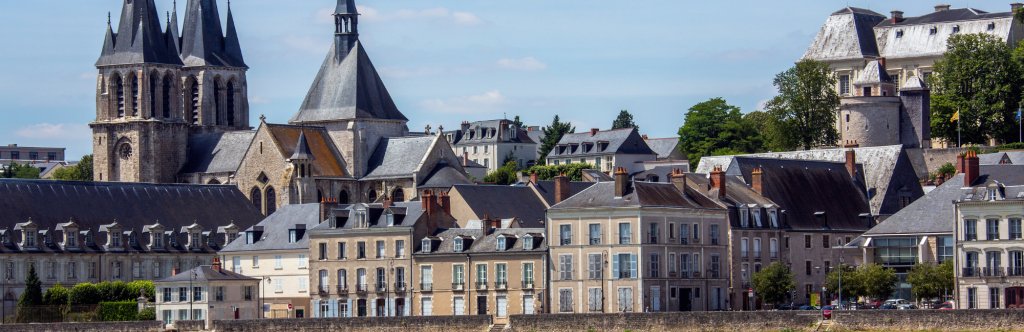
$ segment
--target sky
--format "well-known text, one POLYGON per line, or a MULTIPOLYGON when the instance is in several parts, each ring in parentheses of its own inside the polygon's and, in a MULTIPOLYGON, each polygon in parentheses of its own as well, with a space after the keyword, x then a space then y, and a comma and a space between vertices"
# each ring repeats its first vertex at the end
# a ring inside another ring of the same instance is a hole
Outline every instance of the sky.
MULTIPOLYGON (((913 17, 933 11, 933 2, 902 0, 787 0, 783 1, 599 0, 359 0, 361 40, 401 111, 409 118, 410 131, 423 131, 425 126, 454 128, 461 122, 520 116, 529 125, 548 125, 556 114, 575 125, 578 131, 609 127, 620 109, 630 110, 642 132, 654 137, 674 137, 691 105, 719 96, 748 113, 775 95, 772 79, 800 58, 829 14, 846 6, 867 8, 886 15, 896 8, 913 17)), ((4 47, 0 59, 0 145, 67 147, 69 160, 91 152, 89 122, 95 118, 96 62, 102 46, 108 12, 113 12, 115 30, 123 0, 0 0, 0 34, 4 47)), ((332 42, 334 0, 234 0, 231 5, 247 64, 251 122, 255 126, 261 113, 272 123, 285 123, 298 109, 332 42)), ((1009 10, 1009 1, 948 1, 956 8, 968 6, 992 12, 1009 10)), ((161 13, 172 10, 172 0, 155 0, 161 13)), ((187 0, 176 3, 181 21, 187 0)), ((218 0, 222 17, 226 15, 227 0, 218 0)))

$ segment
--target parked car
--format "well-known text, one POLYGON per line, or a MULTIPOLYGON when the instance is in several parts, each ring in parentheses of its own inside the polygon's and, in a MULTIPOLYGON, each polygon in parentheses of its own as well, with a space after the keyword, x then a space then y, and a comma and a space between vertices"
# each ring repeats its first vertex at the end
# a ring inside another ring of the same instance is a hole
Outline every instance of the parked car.
POLYGON ((797 307, 793 304, 781 304, 776 307, 776 310, 796 310, 797 307))
POLYGON ((889 304, 894 305, 896 309, 903 310, 913 309, 917 309, 916 305, 904 299, 890 299, 885 302, 885 304, 889 304))
POLYGON ((878 309, 883 310, 896 310, 897 308, 898 307, 894 304, 889 303, 885 303, 881 305, 878 309))
POLYGON ((825 306, 823 307, 822 308, 822 314, 824 319, 828 320, 832 318, 832 314, 833 308, 832 306, 825 306))
POLYGON ((955 309, 952 302, 946 302, 937 308, 937 310, 953 310, 955 309))
POLYGON ((803 305, 799 307, 798 310, 818 310, 818 308, 814 306, 807 305, 803 305))

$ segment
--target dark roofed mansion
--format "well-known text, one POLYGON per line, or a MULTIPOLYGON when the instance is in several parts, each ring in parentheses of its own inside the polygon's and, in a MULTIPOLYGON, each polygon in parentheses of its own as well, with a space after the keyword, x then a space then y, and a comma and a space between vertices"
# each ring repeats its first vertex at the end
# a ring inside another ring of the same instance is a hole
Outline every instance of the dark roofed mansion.
POLYGON ((398 110, 358 37, 358 14, 354 0, 339 0, 335 12, 334 42, 302 105, 287 124, 268 124, 262 117, 256 129, 250 126, 245 65, 231 8, 227 9, 227 23, 223 29, 215 0, 189 0, 182 30, 177 29, 177 13, 171 12, 166 28, 161 26, 154 0, 125 0, 117 30, 109 23, 98 66, 96 119, 92 124, 96 181, 165 183, 230 184, 237 186, 261 212, 269 216, 278 206, 332 199, 343 203, 372 202, 389 198, 396 202, 415 199, 419 188, 445 188, 458 183, 470 183, 461 161, 443 135, 411 135, 407 126, 408 119, 398 110))

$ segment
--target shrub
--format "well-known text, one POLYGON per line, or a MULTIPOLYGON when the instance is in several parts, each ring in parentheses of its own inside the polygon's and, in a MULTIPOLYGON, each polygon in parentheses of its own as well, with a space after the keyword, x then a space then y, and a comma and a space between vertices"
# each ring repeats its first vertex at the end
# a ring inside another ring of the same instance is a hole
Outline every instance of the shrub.
POLYGON ((70 301, 72 305, 83 305, 96 304, 100 302, 101 293, 97 285, 90 283, 78 283, 70 290, 70 301))
POLYGON ((539 180, 549 180, 564 173, 572 181, 582 181, 582 170, 591 169, 595 168, 591 164, 575 163, 573 164, 547 165, 536 166, 532 167, 525 171, 525 174, 531 174, 536 173, 539 180))
POLYGON ((99 321, 133 321, 137 319, 139 315, 138 306, 137 302, 122 301, 124 302, 101 302, 99 305, 99 321))
POLYGON ((144 309, 137 314, 137 320, 142 321, 149 321, 156 320, 156 312, 154 307, 150 307, 144 309))
POLYGON ((70 304, 70 291, 59 283, 46 291, 43 296, 43 302, 45 305, 56 306, 64 306, 70 304))
POLYGON ((136 300, 144 291, 144 295, 151 301, 155 300, 154 299, 155 293, 155 287, 153 282, 148 280, 136 280, 138 281, 133 281, 127 284, 127 294, 124 295, 129 298, 122 298, 118 300, 128 301, 129 300, 136 300))

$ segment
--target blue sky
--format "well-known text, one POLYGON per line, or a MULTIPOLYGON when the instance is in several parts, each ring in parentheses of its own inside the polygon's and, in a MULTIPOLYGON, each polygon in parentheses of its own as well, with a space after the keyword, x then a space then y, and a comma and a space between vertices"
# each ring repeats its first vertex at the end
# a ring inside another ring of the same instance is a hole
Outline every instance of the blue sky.
MULTIPOLYGON (((592 127, 607 128, 620 109, 630 109, 644 133, 654 136, 674 136, 689 106, 709 98, 722 97, 747 112, 773 96, 772 77, 792 65, 804 52, 828 14, 848 5, 868 8, 884 14, 899 8, 909 16, 930 12, 934 3, 922 1, 833 1, 811 0, 778 1, 588 0, 361 0, 361 38, 401 110, 410 118, 410 130, 419 131, 427 124, 452 128, 464 120, 481 120, 519 115, 530 125, 548 124, 555 113, 575 124, 580 132, 592 127)), ((67 146, 70 159, 91 152, 89 124, 95 113, 95 62, 102 44, 108 10, 113 12, 116 27, 122 0, 0 0, 0 26, 5 51, 0 54, 0 144, 67 146)), ((330 45, 333 30, 330 16, 335 0, 234 0, 232 6, 249 70, 249 95, 253 125, 261 113, 271 122, 285 123, 298 108, 330 45)), ((1008 11, 1010 1, 974 1, 969 5, 987 11, 1008 11)), ((171 0, 156 0, 161 12, 171 10, 171 0)), ((968 5, 967 0, 950 1, 955 8, 968 5)), ((219 0, 222 15, 226 15, 226 0, 219 0)), ((179 0, 178 11, 183 14, 186 0, 179 0)))

